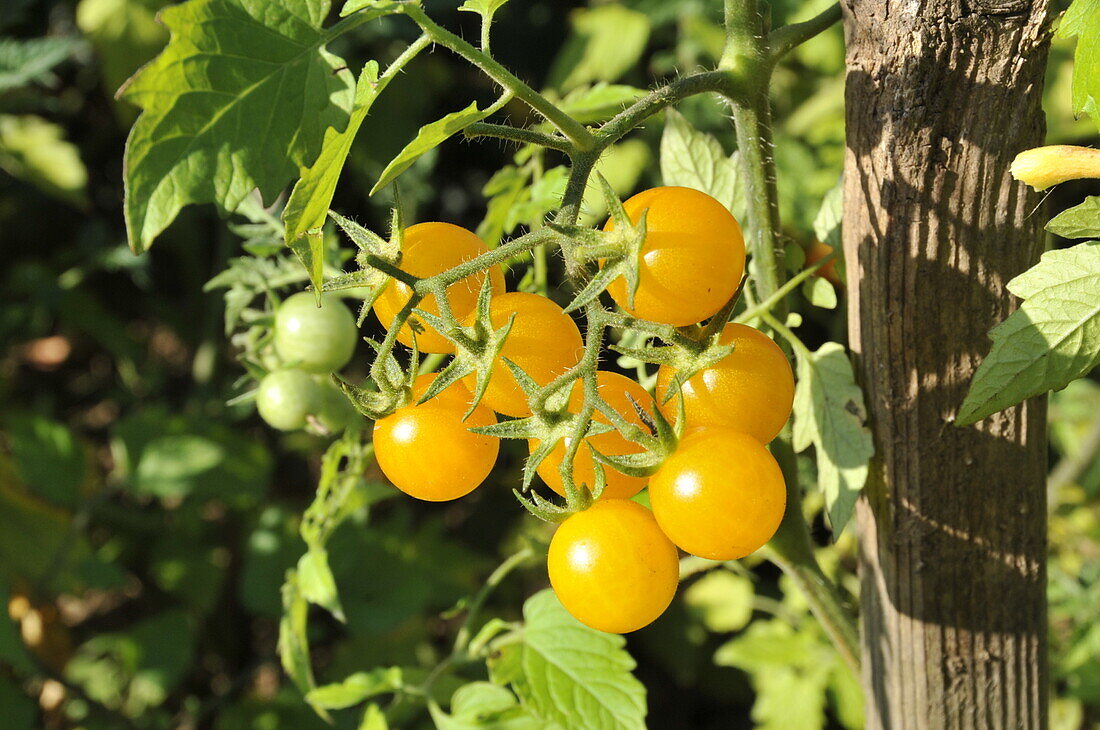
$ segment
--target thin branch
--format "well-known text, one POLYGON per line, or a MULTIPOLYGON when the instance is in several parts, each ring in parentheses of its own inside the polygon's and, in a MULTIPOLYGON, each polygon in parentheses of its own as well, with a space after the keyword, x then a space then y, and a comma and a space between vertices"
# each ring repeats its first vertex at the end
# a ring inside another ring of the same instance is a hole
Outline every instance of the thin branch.
POLYGON ((824 31, 841 20, 842 15, 840 5, 834 4, 813 18, 804 22, 788 25, 771 32, 768 37, 769 58, 773 65, 793 49, 824 31))
POLYGON ((480 122, 469 125, 464 131, 465 136, 469 138, 488 137, 497 138, 524 144, 532 144, 558 151, 568 155, 573 152, 573 146, 567 139, 528 128, 521 128, 508 125, 480 122))

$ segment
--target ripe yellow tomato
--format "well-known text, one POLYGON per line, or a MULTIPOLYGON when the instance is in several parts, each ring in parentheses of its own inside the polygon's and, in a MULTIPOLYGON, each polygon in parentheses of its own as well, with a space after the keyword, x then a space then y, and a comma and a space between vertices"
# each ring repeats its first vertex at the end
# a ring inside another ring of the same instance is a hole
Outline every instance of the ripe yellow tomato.
MULTIPOLYGON (((404 240, 400 269, 417 277, 424 278, 444 272, 489 250, 485 243, 475 234, 458 226, 441 222, 425 222, 408 227, 404 232, 404 240)), ((486 273, 479 272, 460 280, 447 288, 448 300, 455 318, 460 321, 475 308, 478 295, 486 273)), ((391 280, 373 306, 373 310, 381 323, 388 328, 412 295, 412 289, 401 281, 391 280)), ((454 353, 454 347, 452 343, 425 323, 417 319, 425 327, 424 332, 417 335, 417 344, 420 351, 428 353, 454 353)), ((502 293, 506 290, 503 274, 499 266, 494 266, 487 270, 494 292, 502 293)), ((437 315, 440 310, 433 294, 429 295, 419 302, 418 308, 437 315)), ((412 333, 407 321, 398 333, 398 340, 409 347, 412 343, 412 333)))
POLYGON ((662 530, 673 543, 690 554, 713 560, 730 560, 746 556, 763 546, 775 532, 781 522, 786 504, 786 492, 784 478, 776 461, 762 444, 750 436, 726 428, 704 428, 689 433, 649 481, 649 496, 654 515, 662 530))
MULTIPOLYGON (((641 426, 645 425, 630 401, 631 397, 644 408, 652 412, 652 398, 636 381, 617 373, 606 371, 597 371, 597 387, 600 397, 629 422, 641 426)), ((604 466, 606 485, 601 499, 630 499, 645 486, 646 478, 627 476, 609 466, 604 466)), ((639 453, 644 450, 640 445, 626 439, 616 430, 585 438, 600 453, 611 456, 639 453)), ((537 473, 557 494, 564 496, 565 490, 559 469, 567 448, 566 440, 562 440, 538 466, 537 473)), ((575 485, 585 484, 591 489, 595 484, 594 460, 587 446, 582 444, 574 459, 572 473, 575 485)), ((578 414, 583 406, 584 392, 583 382, 577 381, 570 396, 569 411, 578 414)), ((597 410, 594 415, 594 421, 606 424, 611 422, 597 410)), ((529 441, 530 451, 537 449, 540 442, 535 438, 529 441)))
POLYGON ((548 571, 551 584, 561 603, 576 618, 591 628, 611 633, 627 633, 644 627, 660 616, 672 600, 678 583, 679 562, 676 548, 661 531, 649 510, 634 502, 626 500, 600 500, 585 510, 569 517, 557 529, 549 546, 548 571))
MULTIPOLYGON (((820 241, 815 240, 806 253, 805 264, 809 266, 815 263, 833 252, 833 247, 820 241)), ((825 279, 836 286, 844 286, 836 270, 836 260, 834 259, 817 271, 814 275, 825 279)))
MULTIPOLYGON (((647 209, 647 234, 643 249, 634 309, 627 308, 628 294, 625 280, 620 276, 607 289, 619 306, 638 318, 678 326, 694 324, 711 317, 733 296, 744 272, 746 252, 741 229, 735 218, 720 202, 702 192, 682 187, 658 187, 640 193, 624 202, 624 209, 635 224, 647 209)), ((608 232, 614 229, 613 218, 604 227, 608 232)))
MULTIPOLYGON (((795 385, 792 370, 786 355, 772 339, 754 328, 739 323, 730 323, 724 328, 719 342, 736 345, 734 351, 720 362, 695 374, 682 387, 687 428, 714 426, 726 427, 751 435, 763 443, 768 443, 778 434, 788 419, 792 409, 795 385)), ((677 412, 676 396, 665 402, 664 397, 676 371, 665 365, 658 370, 657 399, 665 417, 674 420, 677 412)))
MULTIPOLYGON (((499 355, 493 366, 490 380, 482 402, 499 413, 511 416, 522 417, 532 415, 525 395, 503 359, 511 360, 540 385, 545 385, 577 364, 583 355, 583 343, 579 329, 571 317, 559 306, 548 298, 534 294, 516 292, 493 297, 490 306, 490 319, 494 329, 503 328, 514 313, 515 320, 499 355)), ((476 385, 476 377, 472 373, 463 381, 472 392, 476 385)), ((472 325, 477 312, 473 312, 467 317, 466 326, 472 325)))
POLYGON ((488 408, 479 405, 464 423, 462 418, 473 397, 461 383, 455 383, 434 398, 421 405, 414 403, 425 391, 436 375, 427 374, 418 377, 414 384, 412 403, 377 421, 374 426, 373 433, 376 461, 385 475, 397 488, 415 498, 427 501, 448 501, 466 495, 483 482, 493 468, 499 449, 499 439, 470 432, 468 428, 491 425, 496 422, 496 417, 488 408))

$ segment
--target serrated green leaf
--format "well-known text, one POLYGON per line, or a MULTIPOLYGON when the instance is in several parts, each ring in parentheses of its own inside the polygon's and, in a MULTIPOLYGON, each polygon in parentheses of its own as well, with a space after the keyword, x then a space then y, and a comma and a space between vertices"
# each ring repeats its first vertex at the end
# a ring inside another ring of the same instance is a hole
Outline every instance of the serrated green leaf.
POLYGON ((649 38, 650 22, 646 14, 616 3, 603 5, 576 11, 572 15, 573 32, 566 41, 550 72, 548 86, 568 90, 597 81, 614 82, 635 66, 645 49, 649 38))
POLYGON ((329 8, 328 0, 284 0, 278 3, 255 3, 244 0, 193 0, 166 8, 159 16, 172 34, 166 49, 130 81, 121 94, 144 110, 131 131, 125 152, 126 219, 129 242, 135 251, 144 251, 188 203, 216 202, 225 211, 234 211, 253 188, 270 201, 304 166, 314 161, 328 127, 343 128, 348 121, 355 81, 340 59, 323 50, 327 37, 320 28, 329 8))
POLYGON ((401 3, 394 0, 348 0, 341 9, 341 18, 363 10, 369 10, 387 14, 393 12, 400 7, 401 3))
POLYGON ((0 92, 24 86, 34 82, 49 78, 49 71, 70 56, 81 44, 80 38, 60 37, 25 39, 0 38, 0 92))
POLYGON ((871 434, 866 425, 866 413, 862 391, 855 382, 852 366, 843 346, 829 341, 808 356, 798 347, 798 380, 795 393, 793 438, 795 451, 803 451, 812 444, 815 448, 818 471, 818 485, 824 495, 830 524, 834 537, 839 535, 850 518, 856 501, 866 481, 869 461, 874 451, 871 434))
POLYGON ((312 705, 326 709, 342 709, 354 706, 377 695, 394 692, 403 686, 402 670, 398 667, 384 668, 380 667, 367 672, 358 672, 349 676, 343 682, 321 686, 311 690, 306 696, 306 700, 312 705))
POLYGON ((301 557, 297 565, 299 586, 302 596, 309 602, 324 608, 340 621, 345 620, 337 591, 335 580, 329 566, 327 552, 322 548, 312 548, 301 557))
POLYGON ((718 200, 732 212, 739 203, 739 196, 743 194, 738 186, 738 154, 727 156, 718 140, 711 135, 697 130, 676 110, 669 108, 666 112, 666 122, 660 145, 660 161, 662 180, 665 185, 686 187, 701 191, 718 200))
POLYGON ((528 599, 524 606, 525 623, 522 656, 523 683, 515 688, 524 702, 536 716, 546 721, 589 730, 644 730, 646 710, 645 687, 630 673, 636 664, 624 648, 624 640, 621 636, 600 632, 582 625, 564 609, 552 591, 544 590, 528 599))
POLYGON ((60 126, 34 115, 13 116, 0 114, 0 167, 14 177, 20 179, 57 198, 81 206, 86 203, 87 172, 77 147, 65 139, 65 130, 60 126))
POLYGON ((1100 196, 1091 196, 1086 198, 1084 202, 1057 215, 1047 223, 1046 230, 1067 239, 1093 238, 1100 238, 1100 196))
POLYGON ((835 289, 829 281, 819 277, 812 277, 804 281, 801 288, 804 296, 814 306, 825 309, 835 309, 838 303, 835 289))
POLYGON ((1074 0, 1063 16, 1057 32, 1060 37, 1067 38, 1077 37, 1077 46, 1074 57, 1072 92, 1072 106, 1075 114, 1088 113, 1100 127, 1100 110, 1097 105, 1100 94, 1100 4, 1094 0, 1074 0))
POLYGON ((991 331, 992 349, 976 372, 956 419, 958 425, 970 424, 1033 396, 1064 387, 1071 381, 1086 374, 1100 362, 1100 242, 1094 241, 1044 254, 1038 264, 1009 282, 1008 290, 1025 300, 1019 310, 991 331))
POLYGON ((416 136, 387 166, 370 192, 372 196, 388 185, 413 164, 419 157, 433 149, 468 126, 487 117, 491 113, 487 110, 479 110, 475 101, 474 102, 461 111, 451 113, 440 119, 424 126, 419 130, 416 136))

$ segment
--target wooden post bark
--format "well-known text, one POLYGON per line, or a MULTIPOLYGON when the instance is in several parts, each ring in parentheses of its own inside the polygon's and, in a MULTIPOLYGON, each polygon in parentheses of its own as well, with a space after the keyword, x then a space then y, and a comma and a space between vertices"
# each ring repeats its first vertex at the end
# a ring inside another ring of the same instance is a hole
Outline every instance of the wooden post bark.
POLYGON ((1043 728, 1047 723, 1045 572, 1045 401, 1038 399, 989 418, 974 427, 958 428, 951 423, 974 371, 990 345, 986 332, 1017 306, 1004 284, 1036 261, 1041 248, 1038 196, 1011 180, 1008 167, 1015 154, 1044 141, 1040 101, 1048 42, 1047 0, 843 0, 848 49, 844 242, 850 290, 849 331, 858 374, 865 390, 877 453, 858 515, 861 543, 863 678, 868 700, 868 728, 894 730, 957 728, 1043 728))

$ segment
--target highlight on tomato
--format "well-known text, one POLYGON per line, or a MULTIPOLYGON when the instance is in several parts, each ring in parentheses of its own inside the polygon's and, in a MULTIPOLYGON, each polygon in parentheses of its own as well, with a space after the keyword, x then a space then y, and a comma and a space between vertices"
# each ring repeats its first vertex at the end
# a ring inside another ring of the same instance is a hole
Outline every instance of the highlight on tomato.
MULTIPOLYGON (((700 371, 687 380, 681 387, 687 429, 714 426, 725 427, 751 435, 762 443, 768 443, 778 435, 789 418, 793 404, 795 381, 789 361, 782 349, 770 338, 758 330, 743 324, 730 323, 723 330, 719 339, 722 344, 734 344, 734 351, 717 363, 700 371)), ((657 400, 665 417, 673 421, 677 415, 676 396, 665 400, 676 370, 666 365, 658 369, 657 400)))
POLYGON ((783 475, 774 458, 757 439, 727 428, 704 428, 687 433, 678 447, 650 479, 649 496, 654 516, 664 534, 682 550, 696 556, 713 560, 731 560, 746 556, 763 546, 773 535, 781 522, 786 505, 786 490, 783 475))
MULTIPOLYGON (((607 289, 618 305, 633 315, 642 319, 678 326, 696 324, 716 314, 733 296, 744 273, 746 253, 742 232, 737 221, 721 202, 702 192, 685 187, 658 187, 641 192, 624 202, 623 207, 634 224, 646 213, 646 234, 633 308, 629 307, 626 282, 620 276, 607 289)), ((614 230, 614 221, 610 218, 603 228, 607 231, 614 230)))
POLYGON ((678 554, 675 547, 663 533, 649 510, 633 501, 610 499, 597 501, 587 509, 572 515, 559 525, 551 541, 548 557, 548 571, 551 584, 562 605, 578 620, 591 628, 610 633, 627 633, 643 628, 659 617, 671 602, 677 587, 679 572, 678 554))
POLYGON ((479 404, 464 422, 463 417, 472 401, 472 394, 460 383, 455 383, 427 402, 416 406, 416 401, 427 389, 436 375, 426 373, 415 380, 410 404, 375 422, 373 429, 375 456, 381 470, 398 489, 415 498, 433 502, 453 500, 468 494, 483 482, 494 466, 499 450, 499 439, 470 432, 470 428, 495 424, 496 417, 488 407, 479 404))

